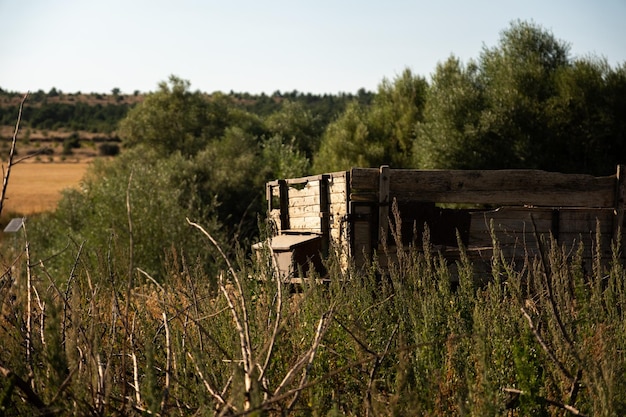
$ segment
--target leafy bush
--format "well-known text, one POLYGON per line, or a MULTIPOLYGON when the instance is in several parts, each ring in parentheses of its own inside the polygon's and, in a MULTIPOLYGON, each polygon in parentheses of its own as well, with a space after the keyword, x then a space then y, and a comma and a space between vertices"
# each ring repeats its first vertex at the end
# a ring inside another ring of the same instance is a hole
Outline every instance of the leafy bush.
MULTIPOLYGON (((197 196, 189 194, 184 182, 190 163, 177 154, 165 159, 158 157, 154 151, 140 147, 128 151, 110 161, 98 160, 91 166, 83 180, 81 189, 66 190, 57 210, 36 220, 31 235, 35 247, 44 252, 41 256, 45 258, 67 246, 68 238, 79 244, 85 241, 95 262, 111 257, 119 257, 159 278, 165 273, 164 262, 173 248, 185 251, 190 258, 207 260, 210 256, 199 243, 197 237, 189 233, 186 217, 203 221, 213 233, 219 235, 219 228, 215 220, 215 207, 207 205, 201 207, 196 202, 197 196)), ((52 263, 59 264, 60 271, 68 274, 74 259, 70 256, 57 256, 52 263)), ((207 261, 205 266, 209 267, 214 263, 207 261)))

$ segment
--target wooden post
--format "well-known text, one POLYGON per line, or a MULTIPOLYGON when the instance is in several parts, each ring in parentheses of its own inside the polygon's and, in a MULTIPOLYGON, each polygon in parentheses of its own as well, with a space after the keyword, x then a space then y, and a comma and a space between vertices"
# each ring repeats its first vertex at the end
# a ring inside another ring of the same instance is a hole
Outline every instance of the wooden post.
POLYGON ((285 180, 279 180, 279 185, 280 207, 280 220, 281 224, 280 226, 280 230, 287 230, 290 228, 289 219, 289 200, 288 185, 285 180))
POLYGON ((380 246, 387 237, 389 225, 389 208, 390 200, 389 202, 390 184, 390 169, 388 165, 384 165, 379 168, 378 216, 378 245, 380 246))
POLYGON ((319 210, 320 214, 320 227, 322 235, 322 250, 324 257, 326 254, 327 256, 330 238, 330 207, 329 184, 328 184, 330 176, 326 174, 321 176, 319 183, 319 198, 320 206, 319 210))
POLYGON ((621 232, 622 234, 622 229, 624 222, 624 212, 626 195, 625 184, 624 184, 626 173, 626 165, 618 165, 616 175, 615 211, 615 216, 613 228, 613 238, 616 243, 621 232))

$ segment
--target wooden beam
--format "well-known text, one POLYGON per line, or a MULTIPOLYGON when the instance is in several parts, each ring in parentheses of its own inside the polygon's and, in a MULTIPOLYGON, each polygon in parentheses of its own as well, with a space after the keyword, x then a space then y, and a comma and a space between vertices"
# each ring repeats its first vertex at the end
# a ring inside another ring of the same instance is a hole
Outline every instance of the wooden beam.
POLYGON ((626 175, 626 165, 618 165, 616 176, 617 178, 615 192, 615 217, 613 229, 613 238, 615 242, 617 242, 619 235, 622 231, 624 220, 624 214, 626 195, 625 183, 624 183, 626 175))
POLYGON ((319 181, 319 205, 320 227, 323 238, 322 241, 322 249, 323 255, 327 255, 330 242, 330 215, 329 182, 330 175, 322 175, 319 181))
POLYGON ((286 230, 290 229, 289 218, 289 196, 288 185, 285 180, 279 180, 280 210, 280 220, 281 224, 280 226, 280 230, 286 230))
POLYGON ((384 165, 380 167, 379 172, 378 212, 378 244, 380 245, 387 239, 389 225, 390 185, 389 166, 384 165))
POLYGON ((390 197, 400 200, 423 201, 442 203, 464 203, 506 205, 522 205, 552 207, 615 207, 615 176, 603 177, 594 177, 589 175, 556 173, 533 170, 431 170, 390 170, 390 197))

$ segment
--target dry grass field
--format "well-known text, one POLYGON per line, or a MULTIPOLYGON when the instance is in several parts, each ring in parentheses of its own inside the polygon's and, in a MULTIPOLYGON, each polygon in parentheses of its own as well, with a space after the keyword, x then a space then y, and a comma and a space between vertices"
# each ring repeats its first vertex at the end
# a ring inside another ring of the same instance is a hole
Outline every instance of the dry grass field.
POLYGON ((28 162, 15 165, 12 169, 7 190, 7 197, 3 210, 4 214, 13 214, 28 215, 45 211, 54 210, 61 196, 60 192, 64 189, 78 186, 89 164, 88 162, 65 163, 51 163, 28 162))

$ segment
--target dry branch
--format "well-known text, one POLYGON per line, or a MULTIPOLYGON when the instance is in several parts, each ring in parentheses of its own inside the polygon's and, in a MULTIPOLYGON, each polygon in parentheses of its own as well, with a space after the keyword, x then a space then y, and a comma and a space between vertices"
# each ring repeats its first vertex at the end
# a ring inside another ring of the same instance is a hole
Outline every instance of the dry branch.
POLYGON ((42 400, 32 389, 26 381, 9 369, 0 366, 0 373, 4 378, 8 379, 12 379, 17 387, 21 390, 24 395, 27 402, 35 407, 41 412, 45 411, 46 407, 45 403, 42 400))
POLYGON ((252 355, 252 346, 250 336, 248 312, 248 308, 246 304, 242 286, 237 274, 219 244, 202 226, 187 219, 188 224, 195 227, 203 233, 217 249, 227 265, 237 288, 240 307, 238 311, 233 300, 233 296, 227 289, 224 283, 224 276, 221 272, 218 280, 219 286, 227 301, 235 323, 239 337, 244 369, 244 381, 246 402, 243 409, 250 409, 250 395, 252 388, 252 375, 254 368, 254 363, 252 355))
MULTIPOLYGON (((578 416, 585 417, 585 414, 581 413, 578 409, 570 405, 561 403, 544 397, 538 396, 536 399, 548 405, 554 406, 562 409, 567 411, 572 414, 578 416)), ((504 388, 503 391, 512 394, 517 395, 515 396, 527 395, 527 393, 521 390, 512 388, 504 388)))
POLYGON ((16 164, 13 161, 15 154, 15 149, 17 140, 17 136, 19 131, 19 126, 21 121, 23 106, 28 96, 27 92, 22 99, 20 103, 17 120, 12 140, 6 172, 3 165, 3 181, 2 188, 0 196, 0 214, 2 213, 3 205, 5 198, 12 166, 16 164))
POLYGON ((539 333, 537 329, 534 325, 532 319, 525 309, 522 306, 521 309, 522 313, 528 322, 529 323, 529 327, 538 342, 547 355, 563 374, 566 377, 571 380, 573 377, 569 371, 565 367, 558 359, 554 353, 548 346, 539 333))

